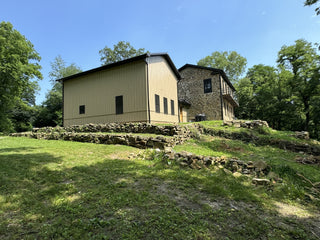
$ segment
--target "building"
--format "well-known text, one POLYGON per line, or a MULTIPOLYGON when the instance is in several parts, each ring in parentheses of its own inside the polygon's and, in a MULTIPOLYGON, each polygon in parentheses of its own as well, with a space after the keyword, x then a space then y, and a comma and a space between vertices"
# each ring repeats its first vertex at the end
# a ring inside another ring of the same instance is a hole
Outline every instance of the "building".
POLYGON ((182 78, 178 83, 178 92, 179 102, 180 120, 185 121, 195 121, 196 116, 204 114, 207 120, 230 120, 234 119, 234 108, 238 106, 238 104, 234 94, 235 93, 235 89, 223 70, 219 69, 188 64, 187 64, 179 69, 180 74, 182 78))
POLYGON ((175 123, 179 122, 177 87, 177 81, 181 78, 179 73, 168 54, 160 53, 158 54, 145 54, 118 62, 106 65, 70 76, 59 80, 63 85, 63 120, 64 126, 77 125, 91 123, 122 122, 175 123))

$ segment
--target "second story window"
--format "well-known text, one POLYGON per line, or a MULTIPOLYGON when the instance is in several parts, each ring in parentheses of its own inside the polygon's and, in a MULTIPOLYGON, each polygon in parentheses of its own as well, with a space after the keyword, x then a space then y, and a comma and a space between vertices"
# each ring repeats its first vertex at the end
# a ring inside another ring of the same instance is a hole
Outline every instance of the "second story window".
POLYGON ((203 79, 204 89, 204 93, 211 93, 212 91, 212 84, 211 79, 205 79, 204 81, 203 79))

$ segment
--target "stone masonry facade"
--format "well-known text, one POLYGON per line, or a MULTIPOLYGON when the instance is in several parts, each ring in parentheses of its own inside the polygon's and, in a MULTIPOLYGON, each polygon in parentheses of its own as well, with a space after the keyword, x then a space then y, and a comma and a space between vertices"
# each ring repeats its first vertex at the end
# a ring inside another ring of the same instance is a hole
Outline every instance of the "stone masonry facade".
POLYGON ((187 68, 179 72, 183 78, 178 83, 178 98, 188 101, 191 105, 188 110, 188 121, 193 121, 196 115, 202 113, 206 115, 207 120, 222 120, 221 105, 221 98, 219 74, 212 75, 212 71, 194 68, 187 68), (208 93, 204 93, 204 88, 203 84, 205 79, 211 79, 212 87, 212 92, 208 93))
POLYGON ((234 106, 236 105, 232 98, 230 102, 224 95, 226 93, 233 97, 234 89, 230 82, 226 82, 221 74, 222 70, 202 67, 188 64, 179 69, 182 79, 178 83, 178 96, 179 100, 183 100, 190 103, 192 105, 187 109, 188 115, 187 121, 194 121, 197 114, 205 114, 207 120, 232 120, 234 117, 234 106), (211 91, 205 93, 204 88, 205 80, 211 80, 211 91), (224 90, 228 88, 228 92, 224 90))

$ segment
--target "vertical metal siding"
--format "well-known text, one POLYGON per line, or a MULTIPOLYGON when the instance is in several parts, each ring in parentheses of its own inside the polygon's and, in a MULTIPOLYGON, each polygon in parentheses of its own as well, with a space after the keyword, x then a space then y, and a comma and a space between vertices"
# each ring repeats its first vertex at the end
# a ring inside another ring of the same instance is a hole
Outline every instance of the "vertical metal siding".
POLYGON ((146 65, 143 60, 136 62, 130 63, 110 69, 108 69, 65 81, 64 84, 64 118, 65 126, 77 124, 113 122, 124 122, 147 121, 147 107, 146 84, 146 65), (123 114, 116 115, 115 102, 115 97, 123 95, 123 114), (86 105, 86 113, 79 115, 79 105, 86 105))
POLYGON ((150 103, 150 108, 151 122, 168 122, 175 123, 179 122, 179 118, 177 90, 177 79, 171 68, 164 58, 160 56, 154 57, 149 57, 149 81, 150 103), (160 113, 156 113, 155 108, 155 94, 160 95, 160 113), (166 97, 168 101, 168 114, 164 114, 164 108, 163 97, 166 97), (175 106, 175 115, 171 115, 171 108, 170 103, 173 99, 175 106))

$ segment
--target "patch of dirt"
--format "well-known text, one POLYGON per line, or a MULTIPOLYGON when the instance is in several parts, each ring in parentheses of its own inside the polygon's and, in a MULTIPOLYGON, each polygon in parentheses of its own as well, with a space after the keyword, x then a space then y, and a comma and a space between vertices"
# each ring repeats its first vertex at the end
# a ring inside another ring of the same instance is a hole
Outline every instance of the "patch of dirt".
POLYGON ((312 209, 310 210, 303 206, 291 205, 285 203, 279 202, 274 202, 275 207, 276 205, 276 210, 280 215, 285 217, 287 218, 294 219, 296 220, 312 233, 317 239, 320 239, 320 213, 318 210, 312 209))
POLYGON ((274 204, 276 207, 277 212, 283 216, 288 217, 304 218, 317 217, 320 219, 320 213, 318 212, 312 211, 312 212, 304 207, 305 206, 290 205, 285 203, 279 202, 274 202, 274 204))
POLYGON ((121 159, 126 160, 131 159, 131 156, 136 154, 138 152, 132 153, 134 152, 124 151, 117 152, 116 151, 112 153, 104 156, 106 158, 114 160, 117 159, 121 159))
POLYGON ((237 210, 244 209, 254 209, 258 207, 255 205, 239 201, 235 201, 226 199, 218 199, 212 200, 205 194, 200 191, 195 190, 191 192, 186 193, 178 189, 174 189, 170 186, 170 182, 163 182, 157 185, 155 189, 157 194, 161 195, 165 195, 176 202, 178 206, 188 209, 201 209, 205 205, 209 206, 213 210, 219 210, 225 208, 237 210))

